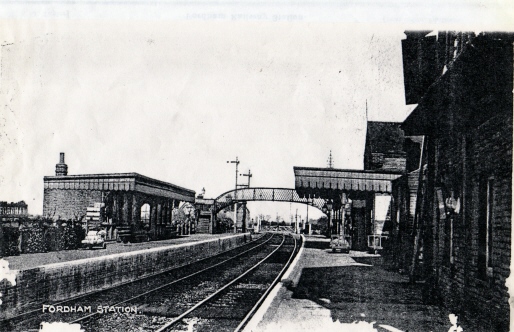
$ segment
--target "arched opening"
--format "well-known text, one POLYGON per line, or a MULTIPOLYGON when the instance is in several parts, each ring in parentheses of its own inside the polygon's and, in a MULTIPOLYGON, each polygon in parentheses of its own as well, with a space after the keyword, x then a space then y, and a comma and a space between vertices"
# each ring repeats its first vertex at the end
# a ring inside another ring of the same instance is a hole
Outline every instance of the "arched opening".
POLYGON ((150 213, 151 209, 150 204, 146 203, 141 206, 140 220, 144 228, 149 228, 150 226, 150 213))

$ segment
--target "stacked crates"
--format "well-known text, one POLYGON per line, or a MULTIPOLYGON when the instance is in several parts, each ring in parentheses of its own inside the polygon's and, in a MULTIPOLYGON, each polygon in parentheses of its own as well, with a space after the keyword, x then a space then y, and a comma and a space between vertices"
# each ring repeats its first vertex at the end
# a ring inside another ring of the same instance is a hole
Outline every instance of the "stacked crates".
POLYGON ((104 221, 105 203, 92 203, 87 207, 86 216, 86 229, 87 231, 92 230, 99 230, 102 225, 104 221))

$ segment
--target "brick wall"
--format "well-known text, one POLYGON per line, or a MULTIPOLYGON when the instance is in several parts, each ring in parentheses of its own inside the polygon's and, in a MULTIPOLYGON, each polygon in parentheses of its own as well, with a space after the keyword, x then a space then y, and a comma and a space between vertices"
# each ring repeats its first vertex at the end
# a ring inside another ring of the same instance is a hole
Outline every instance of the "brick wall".
POLYGON ((508 331, 509 317, 508 290, 504 282, 510 273, 510 264, 512 185, 512 113, 494 117, 467 133, 454 132, 452 138, 448 135, 437 140, 435 163, 436 187, 440 187, 448 198, 450 190, 459 190, 462 209, 459 214, 447 215, 445 221, 437 211, 437 198, 432 202, 435 213, 432 223, 436 235, 434 243, 436 247, 434 261, 435 278, 442 303, 466 319, 482 326, 491 326, 494 331, 508 331), (480 183, 492 177, 494 181, 491 189, 494 200, 491 206, 492 246, 491 259, 492 274, 484 277, 484 267, 480 265, 479 237, 482 231, 479 224, 481 204, 483 204, 484 188, 480 183), (449 254, 449 241, 451 237, 453 252, 449 254), (449 222, 453 223, 453 234, 450 233, 449 222), (449 261, 452 255, 453 262, 449 261))
MULTIPOLYGON (((514 36, 510 33, 483 33, 478 35, 450 32, 440 32, 442 50, 451 50, 440 55, 450 55, 445 61, 448 70, 428 88, 418 91, 419 103, 415 110, 403 123, 402 127, 408 135, 425 135, 428 139, 428 150, 427 187, 422 204, 425 208, 422 217, 425 277, 428 297, 444 305, 460 316, 492 331, 509 331, 509 297, 505 283, 510 271, 512 186, 513 58, 513 44, 514 36), (452 44, 456 37, 458 46, 454 55, 452 44), (446 204, 451 197, 455 205, 446 204)), ((414 48, 426 35, 408 34, 414 48)), ((404 56, 418 52, 405 43, 404 56)), ((430 61, 414 54, 418 62, 430 61)))
POLYGON ((157 248, 80 260, 47 265, 20 271, 16 277, 16 285, 12 286, 6 279, 0 281, 0 293, 2 293, 2 303, 0 307, 0 318, 7 318, 30 308, 84 294, 111 287, 170 269, 188 264, 194 261, 217 254, 243 244, 249 236, 248 234, 240 234, 224 238, 157 248))
POLYGON ((55 219, 65 219, 63 220, 79 218, 83 217, 86 213, 86 209, 90 203, 102 202, 102 191, 98 190, 92 190, 76 189, 72 190, 66 189, 56 189, 44 188, 43 212, 43 216, 55 219))
MULTIPOLYGON (((494 118, 479 126, 473 136, 473 163, 471 175, 472 186, 471 209, 471 239, 470 258, 467 262, 470 269, 468 277, 471 288, 469 303, 465 295, 463 301, 464 309, 471 309, 472 317, 476 314, 475 310, 478 306, 485 315, 486 320, 490 320, 494 323, 502 319, 508 321, 509 314, 508 293, 505 282, 510 273, 511 238, 512 172, 512 116, 494 118), (480 197, 480 188, 479 183, 481 177, 493 177, 493 186, 492 190, 494 199, 492 206, 492 275, 483 280, 480 278, 477 263, 479 229, 478 225, 480 197)), ((462 241, 469 240, 462 237, 462 241)))

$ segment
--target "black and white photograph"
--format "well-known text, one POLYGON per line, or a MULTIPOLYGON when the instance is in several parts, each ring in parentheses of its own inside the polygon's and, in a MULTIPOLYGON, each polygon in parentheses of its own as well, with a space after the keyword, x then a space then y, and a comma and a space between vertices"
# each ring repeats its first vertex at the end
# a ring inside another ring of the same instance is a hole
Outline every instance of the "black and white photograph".
POLYGON ((511 308, 514 304, 512 207, 514 35, 514 6, 506 1, 420 1, 322 2, 182 1, 49 1, 2 2, 0 13, 0 331, 89 332, 102 331, 389 332, 501 332, 514 330, 511 308))

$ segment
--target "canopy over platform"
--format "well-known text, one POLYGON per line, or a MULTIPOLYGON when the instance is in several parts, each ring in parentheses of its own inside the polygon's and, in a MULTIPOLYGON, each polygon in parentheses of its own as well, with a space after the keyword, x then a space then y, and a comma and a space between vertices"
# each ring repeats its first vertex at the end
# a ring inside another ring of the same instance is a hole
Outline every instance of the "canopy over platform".
POLYGON ((152 195, 165 198, 194 203, 195 199, 195 191, 169 183, 144 176, 137 173, 111 173, 107 174, 92 174, 74 175, 44 176, 44 189, 87 190, 114 191, 135 192, 148 195, 152 195))
POLYGON ((389 172, 382 170, 378 171, 362 170, 353 170, 326 168, 294 167, 295 179, 295 189, 300 197, 321 198, 328 198, 345 193, 357 195, 362 192, 391 194, 392 189, 392 180, 399 178, 402 174, 393 172, 389 172))

